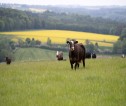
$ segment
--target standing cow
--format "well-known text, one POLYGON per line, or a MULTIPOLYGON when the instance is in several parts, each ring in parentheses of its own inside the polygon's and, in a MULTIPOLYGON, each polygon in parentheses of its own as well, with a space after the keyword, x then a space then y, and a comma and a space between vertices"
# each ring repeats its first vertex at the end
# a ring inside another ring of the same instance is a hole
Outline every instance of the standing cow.
POLYGON ((9 64, 11 63, 11 59, 7 57, 5 58, 6 64, 10 65, 9 64))
POLYGON ((86 52, 86 57, 84 58, 91 59, 92 55, 91 52, 86 52))
POLYGON ((61 52, 57 51, 56 54, 57 61, 58 60, 60 60, 58 61, 63 60, 63 53, 64 52, 60 51, 61 52))
POLYGON ((84 58, 88 59, 92 59, 90 58, 95 59, 96 58, 96 54, 95 53, 87 52, 86 53, 86 57, 84 58))
POLYGON ((96 58, 96 54, 94 53, 92 53, 92 59, 95 59, 96 58))
POLYGON ((83 67, 85 67, 85 51, 86 53, 85 48, 83 44, 78 44, 78 41, 74 40, 71 40, 66 42, 69 46, 69 58, 72 70, 73 68, 73 64, 75 64, 74 69, 75 67, 75 71, 77 66, 79 69, 79 64, 81 61, 82 59, 83 63, 83 67))

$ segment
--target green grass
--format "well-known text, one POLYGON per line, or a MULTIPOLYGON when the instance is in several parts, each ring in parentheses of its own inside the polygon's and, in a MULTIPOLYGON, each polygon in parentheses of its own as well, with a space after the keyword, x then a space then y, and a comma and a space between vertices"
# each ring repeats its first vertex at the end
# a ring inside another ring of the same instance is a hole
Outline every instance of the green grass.
POLYGON ((69 61, 52 61, 30 62, 14 62, 10 65, 6 65, 5 63, 0 64, 0 106, 126 106, 126 61, 125 59, 117 58, 111 58, 109 59, 102 59, 90 60, 86 60, 86 68, 84 69, 81 64, 79 69, 75 71, 76 70, 71 70, 70 67, 69 61))
MULTIPOLYGON (((56 60, 56 51, 49 50, 36 48, 21 48, 17 50, 14 55, 15 55, 15 61, 34 61, 49 60, 56 60)), ((68 58, 68 54, 64 52, 64 58, 68 58)))

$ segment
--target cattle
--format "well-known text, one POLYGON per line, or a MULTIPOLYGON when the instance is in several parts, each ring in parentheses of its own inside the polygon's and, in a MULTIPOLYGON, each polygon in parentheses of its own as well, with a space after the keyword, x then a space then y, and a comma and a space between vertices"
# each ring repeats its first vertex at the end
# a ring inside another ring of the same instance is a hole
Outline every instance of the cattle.
POLYGON ((94 53, 92 53, 92 58, 95 59, 96 58, 96 54, 94 53))
POLYGON ((71 69, 73 69, 73 65, 75 64, 74 69, 75 67, 75 71, 77 66, 79 69, 79 64, 82 60, 83 62, 83 67, 85 67, 85 55, 86 51, 84 45, 82 44, 78 44, 78 41, 74 40, 70 40, 66 42, 69 46, 69 58, 71 66, 71 69))
POLYGON ((92 57, 92 56, 91 52, 86 52, 86 58, 89 59, 92 57))
POLYGON ((122 54, 121 57, 124 58, 125 58, 125 54, 122 54))
POLYGON ((87 52, 86 53, 86 59, 92 59, 90 58, 95 59, 96 58, 96 54, 95 53, 87 52))
POLYGON ((11 63, 11 59, 7 57, 5 58, 6 64, 10 65, 9 64, 11 63))
POLYGON ((60 60, 58 61, 63 60, 63 53, 64 52, 60 51, 61 52, 57 51, 56 54, 57 61, 58 60, 60 60))

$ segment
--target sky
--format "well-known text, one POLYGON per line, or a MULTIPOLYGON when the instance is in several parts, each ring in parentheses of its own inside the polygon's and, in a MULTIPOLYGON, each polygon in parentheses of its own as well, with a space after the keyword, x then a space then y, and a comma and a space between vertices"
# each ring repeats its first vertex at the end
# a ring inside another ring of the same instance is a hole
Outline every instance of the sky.
POLYGON ((126 0, 0 0, 0 3, 13 3, 11 4, 15 3, 18 4, 22 4, 37 5, 73 5, 88 6, 106 6, 115 5, 126 6, 126 0))

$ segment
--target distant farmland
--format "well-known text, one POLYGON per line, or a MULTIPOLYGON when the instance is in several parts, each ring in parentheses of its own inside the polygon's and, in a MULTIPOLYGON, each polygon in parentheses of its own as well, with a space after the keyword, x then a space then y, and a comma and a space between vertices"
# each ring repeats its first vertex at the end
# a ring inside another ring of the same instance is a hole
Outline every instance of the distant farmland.
POLYGON ((32 31, 24 31, 8 32, 1 32, 0 34, 11 35, 12 35, 16 36, 16 38, 17 40, 17 37, 20 38, 24 39, 25 40, 27 38, 35 38, 37 40, 41 40, 42 42, 46 42, 48 37, 52 40, 52 43, 58 43, 62 44, 65 43, 67 38, 77 39, 79 42, 84 43, 85 43, 85 40, 89 40, 93 42, 94 43, 98 42, 99 46, 105 46, 112 47, 113 44, 116 40, 117 42, 118 36, 109 35, 97 34, 93 33, 81 32, 72 31, 60 30, 34 30, 32 31))

